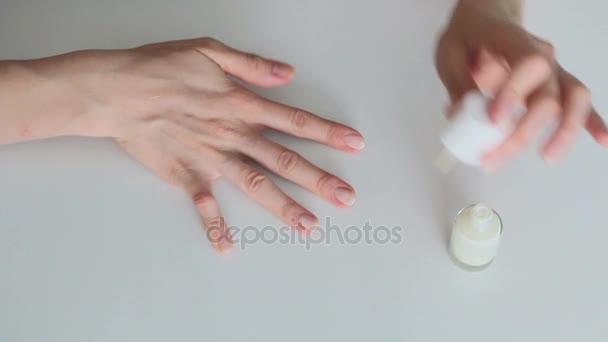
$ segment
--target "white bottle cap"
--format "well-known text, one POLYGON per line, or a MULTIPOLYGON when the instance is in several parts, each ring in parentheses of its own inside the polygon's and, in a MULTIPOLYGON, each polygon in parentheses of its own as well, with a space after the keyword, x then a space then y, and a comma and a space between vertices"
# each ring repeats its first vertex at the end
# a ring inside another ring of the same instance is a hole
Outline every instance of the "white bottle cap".
POLYGON ((449 162, 445 155, 446 151, 455 159, 466 164, 474 166, 479 166, 483 155, 504 141, 508 136, 510 129, 506 127, 501 127, 491 122, 488 116, 487 109, 491 99, 478 92, 470 92, 464 96, 461 108, 452 118, 449 123, 447 128, 443 131, 440 137, 445 149, 436 162, 436 166, 445 174, 449 169, 449 162))
POLYGON ((492 224, 493 210, 490 208, 482 204, 476 204, 470 208, 471 214, 470 212, 471 218, 472 226, 477 232, 482 233, 488 230, 492 224))
POLYGON ((454 221, 449 246, 450 254, 457 262, 457 264, 471 270, 482 269, 493 261, 498 253, 498 249, 502 232, 502 221, 496 212, 489 207, 483 204, 477 204, 465 208, 460 211, 454 221))

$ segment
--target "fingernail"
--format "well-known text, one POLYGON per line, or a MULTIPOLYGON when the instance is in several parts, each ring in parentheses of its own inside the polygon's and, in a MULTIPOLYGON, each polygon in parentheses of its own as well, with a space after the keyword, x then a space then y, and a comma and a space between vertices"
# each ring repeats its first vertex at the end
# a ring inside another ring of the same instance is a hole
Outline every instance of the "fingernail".
POLYGON ((344 139, 344 143, 350 148, 356 150, 360 150, 364 148, 365 146, 365 141, 363 137, 361 135, 353 133, 348 133, 350 134, 345 135, 343 139, 344 139))
POLYGON ((491 115, 494 119, 494 123, 499 126, 505 125, 508 121, 515 111, 515 105, 511 103, 506 102, 503 100, 497 99, 499 100, 495 100, 493 106, 491 106, 491 115))
POLYGON ((290 65, 284 63, 278 62, 274 62, 272 68, 272 74, 280 78, 286 78, 291 76, 293 72, 294 68, 290 65))
POLYGON ((557 163, 556 164, 555 160, 551 159, 546 159, 544 160, 546 164, 546 165, 550 167, 551 168, 552 168, 556 167, 557 163))
POLYGON ((299 216, 298 223, 303 227, 308 230, 314 227, 318 222, 318 220, 313 216, 309 214, 303 214, 299 216))
POLYGON ((356 199, 355 192, 350 189, 344 187, 340 187, 335 190, 335 195, 339 202, 340 202, 345 205, 350 206, 351 206, 355 203, 356 199))
POLYGON ((602 134, 597 137, 597 141, 602 145, 604 146, 608 146, 608 134, 602 134))
POLYGON ((555 167, 557 164, 560 154, 561 150, 558 146, 560 145, 553 143, 545 148, 541 153, 542 158, 547 166, 551 167, 555 167))
POLYGON ((233 242, 231 237, 228 232, 218 237, 215 243, 213 243, 214 246, 219 253, 224 254, 228 254, 232 251, 233 247, 233 242))
POLYGON ((550 154, 545 154, 543 157, 543 159, 546 165, 552 168, 556 166, 557 164, 557 159, 553 156, 550 154))
POLYGON ((226 238, 222 238, 219 242, 218 246, 222 254, 228 254, 232 252, 233 248, 233 244, 231 240, 226 238))
POLYGON ((493 174, 497 172, 503 165, 504 164, 504 160, 495 156, 491 158, 489 157, 484 158, 486 159, 482 159, 482 168, 484 172, 485 173, 489 175, 489 174, 493 174))

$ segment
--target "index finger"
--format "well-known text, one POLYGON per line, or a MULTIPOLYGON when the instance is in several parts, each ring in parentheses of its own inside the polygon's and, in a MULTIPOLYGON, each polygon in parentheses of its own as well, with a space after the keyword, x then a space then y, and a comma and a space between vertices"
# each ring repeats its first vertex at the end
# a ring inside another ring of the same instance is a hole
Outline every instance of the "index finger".
POLYGON ((257 121, 263 125, 295 136, 315 141, 349 152, 355 152, 363 149, 365 145, 365 141, 362 135, 354 129, 339 123, 322 118, 312 113, 293 107, 267 100, 261 99, 257 121))
POLYGON ((507 119, 508 116, 517 111, 518 106, 525 106, 527 98, 538 88, 543 84, 550 79, 553 69, 552 65, 546 57, 541 54, 535 54, 521 60, 515 67, 511 75, 499 91, 489 110, 490 118, 493 122, 497 123, 507 119))
POLYGON ((604 146, 608 146, 608 129, 604 121, 600 115, 599 115, 595 109, 592 109, 590 116, 587 118, 587 122, 585 124, 586 129, 593 137, 597 142, 604 146))

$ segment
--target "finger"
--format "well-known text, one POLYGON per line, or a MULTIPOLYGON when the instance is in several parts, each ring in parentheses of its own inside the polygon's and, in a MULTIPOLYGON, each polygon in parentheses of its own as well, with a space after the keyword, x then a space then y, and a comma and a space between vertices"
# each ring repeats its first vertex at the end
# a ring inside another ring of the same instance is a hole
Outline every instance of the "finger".
POLYGON ((352 206, 356 199, 355 191, 350 185, 337 177, 317 167, 301 156, 297 153, 282 146, 265 139, 261 139, 254 147, 244 147, 242 152, 252 157, 262 165, 278 175, 295 183, 303 187, 336 205, 342 207, 352 206))
POLYGON ((524 58, 516 64, 509 78, 498 92, 496 98, 491 105, 489 110, 490 118, 494 123, 499 123, 508 120, 510 115, 517 111, 519 107, 524 106, 527 98, 543 84, 549 80, 552 74, 552 66, 548 60, 541 54, 535 54, 524 58))
POLYGON ((591 113, 587 120, 585 127, 588 132, 592 135, 597 142, 604 146, 608 147, 608 129, 604 121, 594 108, 591 113))
POLYGON ((502 22, 491 26, 495 29, 481 31, 476 34, 467 36, 469 46, 480 46, 487 47, 493 54, 504 57, 508 65, 512 67, 518 65, 527 58, 537 55, 542 55, 550 60, 554 55, 554 49, 551 44, 532 35, 523 27, 509 22, 502 22))
POLYGON ((454 102, 449 103, 444 109, 445 115, 448 120, 452 118, 458 111, 462 109, 462 99, 459 99, 454 102))
POLYGON ((478 88, 471 76, 470 58, 465 47, 458 42, 451 41, 453 38, 448 35, 444 35, 441 39, 438 46, 435 58, 437 72, 449 95, 452 103, 456 103, 468 92, 478 88))
POLYGON ((551 136, 543 149, 543 158, 549 163, 554 163, 558 161, 572 144, 585 124, 592 109, 591 100, 591 93, 581 82, 568 72, 562 71, 560 74, 560 82, 562 89, 564 109, 564 115, 555 133, 551 136))
MULTIPOLYGON (((164 177, 172 183, 182 188, 192 195, 192 199, 203 222, 206 232, 207 237, 215 250, 222 254, 226 254, 231 252, 233 243, 231 234, 224 221, 217 203, 211 191, 211 184, 213 179, 218 177, 203 172, 201 168, 195 168, 196 161, 188 159, 177 159, 169 165, 168 169, 162 173, 164 177)), ((162 158, 159 165, 159 169, 167 168, 162 158)))
POLYGON ((359 132, 351 128, 336 122, 325 119, 306 111, 274 102, 262 99, 258 108, 257 119, 258 123, 271 128, 299 137, 315 141, 349 152, 354 152, 362 150, 365 146, 365 140, 359 132))
POLYGON ((198 42, 196 49, 215 62, 227 73, 232 75, 250 84, 263 87, 272 87, 284 85, 290 81, 294 75, 294 69, 291 65, 281 62, 265 58, 252 53, 244 52, 230 47, 218 41, 208 38, 198 42))
POLYGON ((282 191, 272 182, 268 176, 239 160, 234 159, 225 163, 223 167, 223 174, 240 189, 287 224, 301 230, 308 231, 318 224, 318 218, 296 202, 282 191))
POLYGON ((494 98, 508 78, 510 69, 506 60, 495 55, 483 48, 479 53, 472 72, 472 77, 481 92, 494 98))
POLYGON ((489 170, 496 170, 500 168, 512 159, 528 145, 534 137, 538 135, 546 124, 559 114, 561 109, 560 104, 556 96, 549 96, 545 93, 544 95, 537 95, 530 103, 528 112, 521 118, 513 132, 505 142, 495 149, 491 151, 482 158, 482 162, 489 170))
POLYGON ((220 211, 219 207, 215 198, 210 191, 204 190, 195 193, 192 197, 198 211, 203 221, 207 234, 206 234, 213 247, 221 254, 227 254, 231 252, 233 248, 233 242, 231 234, 220 211))

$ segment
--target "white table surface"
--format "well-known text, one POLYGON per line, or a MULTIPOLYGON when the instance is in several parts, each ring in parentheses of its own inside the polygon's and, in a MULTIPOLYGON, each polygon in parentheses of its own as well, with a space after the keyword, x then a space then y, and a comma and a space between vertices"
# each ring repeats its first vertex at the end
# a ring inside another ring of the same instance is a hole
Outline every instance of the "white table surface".
MULTIPOLYGON (((0 1, 0 59, 37 57, 83 48, 122 48, 155 41, 210 35, 240 48, 292 62, 299 69, 295 81, 286 88, 262 91, 268 97, 296 105, 357 127, 367 137, 367 148, 360 155, 347 155, 312 143, 275 135, 271 136, 356 186, 359 200, 352 209, 337 209, 292 184, 278 180, 281 186, 304 205, 341 228, 365 224, 403 227, 403 241, 398 244, 345 244, 315 245, 308 252, 303 244, 259 243, 222 258, 210 248, 189 198, 131 160, 110 141, 67 138, 0 147, 0 341, 449 341, 599 341, 608 339, 607 304, 608 272, 607 263, 608 153, 585 135, 557 168, 549 168, 537 157, 536 146, 501 172, 491 176, 463 167, 443 179, 429 163, 440 148, 437 138, 446 97, 433 68, 434 41, 453 3, 446 0, 182 1, 4 0, 0 1), (492 205, 504 218, 505 230, 498 260, 485 272, 469 273, 456 268, 446 254, 447 223, 459 207, 481 200, 492 205)), ((598 110, 608 112, 606 65, 608 50, 606 42, 608 3, 602 0, 567 1, 541 0, 529 4, 526 17, 531 30, 555 42, 561 62, 591 87, 598 110)), ((223 211, 232 226, 281 226, 277 220, 224 180, 215 186, 223 211)))

